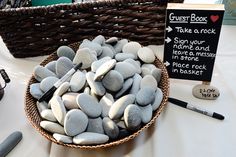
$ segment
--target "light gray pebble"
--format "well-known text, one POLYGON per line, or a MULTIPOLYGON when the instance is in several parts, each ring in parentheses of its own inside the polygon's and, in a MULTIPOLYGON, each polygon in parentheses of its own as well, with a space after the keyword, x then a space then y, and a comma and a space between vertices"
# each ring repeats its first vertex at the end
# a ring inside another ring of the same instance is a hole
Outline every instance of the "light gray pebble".
POLYGON ((93 42, 98 43, 96 44, 103 45, 101 44, 105 43, 105 37, 101 35, 99 35, 95 37, 92 41, 93 42))
POLYGON ((114 44, 114 48, 116 52, 116 53, 120 53, 121 52, 124 45, 128 43, 128 40, 126 39, 121 39, 123 40, 119 40, 115 46, 114 44))
POLYGON ((43 110, 48 109, 49 109, 48 104, 48 103, 44 101, 40 102, 37 101, 36 104, 37 108, 40 114, 43 110))
POLYGON ((79 94, 76 99, 77 104, 78 104, 82 111, 88 115, 88 117, 95 118, 101 115, 102 109, 101 105, 99 104, 95 98, 87 94, 83 93, 81 94, 79 94))
POLYGON ((44 92, 48 91, 49 89, 53 87, 53 86, 59 79, 56 77, 51 76, 44 78, 40 83, 40 89, 44 92))
POLYGON ((196 98, 208 100, 213 100, 217 99, 220 95, 220 94, 219 90, 215 87, 210 85, 199 84, 199 85, 194 86, 192 90, 193 97, 194 95, 196 98))
POLYGON ((112 60, 109 60, 102 64, 96 71, 94 78, 95 81, 101 80, 104 75, 108 72, 116 65, 116 60, 114 59, 110 59, 112 60))
POLYGON ((53 122, 57 122, 57 120, 54 115, 51 109, 46 109, 41 112, 40 113, 41 117, 46 120, 52 121, 53 122))
POLYGON ((78 135, 73 138, 73 143, 83 145, 88 145, 99 144, 106 143, 109 139, 110 138, 106 135, 97 133, 89 132, 86 132, 82 133, 78 135))
POLYGON ((116 52, 113 46, 109 44, 104 43, 102 46, 104 46, 109 47, 112 51, 115 56, 116 52))
POLYGON ((97 51, 96 52, 98 57, 102 52, 102 50, 101 45, 95 42, 92 42, 88 40, 85 40, 80 44, 79 49, 88 48, 91 50, 97 51))
POLYGON ((60 134, 56 133, 54 133, 53 136, 58 142, 63 142, 61 143, 69 144, 73 142, 72 139, 72 137, 60 134))
POLYGON ((131 94, 127 94, 129 95, 126 95, 122 97, 115 101, 115 102, 111 107, 109 111, 109 118, 114 119, 120 119, 118 118, 122 117, 123 114, 126 107, 130 104, 134 103, 135 99, 135 95, 131 94))
POLYGON ((162 70, 158 68, 156 68, 151 71, 152 76, 156 79, 157 83, 159 83, 161 79, 162 74, 162 70))
POLYGON ((46 121, 41 121, 40 124, 41 127, 50 132, 53 133, 65 134, 64 128, 59 124, 54 122, 46 121))
POLYGON ((67 46, 61 46, 57 49, 57 53, 58 57, 67 57, 68 58, 72 61, 75 55, 75 53, 73 49, 67 46))
POLYGON ((147 75, 152 75, 150 69, 149 69, 145 67, 141 67, 141 76, 144 77, 147 75))
POLYGON ((114 56, 114 52, 110 47, 106 46, 102 46, 102 51, 101 55, 97 58, 100 59, 101 59, 105 57, 109 57, 113 58, 114 56))
POLYGON ((61 125, 64 125, 64 120, 66 113, 66 109, 63 102, 61 97, 57 96, 53 96, 50 101, 51 108, 53 113, 57 120, 61 125))
POLYGON ((69 58, 65 57, 61 57, 57 60, 56 65, 56 73, 59 78, 60 78, 66 74, 67 72, 73 68, 73 64, 71 60, 69 58))
POLYGON ((90 95, 91 90, 90 89, 89 87, 85 87, 83 93, 85 93, 89 95, 90 95))
POLYGON ((113 105, 114 101, 114 99, 112 95, 108 93, 107 93, 100 99, 99 103, 101 104, 102 108, 102 112, 101 116, 103 117, 107 117, 111 106, 113 105))
POLYGON ((77 109, 80 107, 77 105, 76 98, 77 97, 79 93, 69 92, 67 93, 65 93, 62 97, 63 102, 66 108, 70 110, 71 109, 77 109))
POLYGON ((54 60, 52 61, 51 61, 44 66, 51 71, 56 74, 56 61, 54 60))
POLYGON ((129 59, 131 58, 124 60, 124 62, 127 62, 134 66, 136 70, 136 73, 140 74, 142 72, 141 69, 141 63, 138 61, 133 60, 135 59, 129 59))
POLYGON ((72 92, 77 92, 81 90, 85 85, 86 81, 86 77, 84 73, 78 70, 72 75, 69 85, 70 83, 70 88, 72 92))
POLYGON ((147 86, 142 88, 141 88, 137 94, 136 97, 136 102, 139 104, 137 105, 144 106, 145 106, 153 102, 155 98, 155 92, 154 88, 152 88, 147 86))
POLYGON ((152 104, 152 108, 154 112, 160 105, 162 101, 163 97, 163 93, 161 89, 159 88, 157 88, 155 95, 155 99, 153 103, 152 104))
POLYGON ((125 79, 126 79, 133 76, 136 72, 136 68, 131 64, 126 62, 118 62, 115 67, 114 70, 115 70, 120 73, 123 77, 125 79))
POLYGON ((146 106, 141 107, 143 106, 139 106, 139 107, 141 111, 141 115, 142 123, 146 124, 147 123, 152 119, 153 109, 152 110, 152 105, 150 104, 146 106))
POLYGON ((73 60, 73 63, 76 64, 82 63, 82 65, 81 69, 86 69, 90 68, 92 63, 98 59, 96 57, 89 48, 80 48, 82 49, 78 49, 75 56, 73 60))
POLYGON ((129 53, 118 53, 115 55, 115 59, 118 61, 123 61, 127 59, 135 59, 135 56, 133 54, 129 53))
POLYGON ((147 47, 143 47, 139 49, 137 53, 140 60, 141 60, 145 63, 153 63, 155 59, 155 56, 153 51, 151 51, 153 50, 147 47))
POLYGON ((116 37, 112 37, 108 39, 104 42, 107 44, 115 45, 118 41, 118 38, 116 37))
POLYGON ((57 77, 57 75, 45 67, 41 66, 42 65, 38 65, 34 68, 33 73, 33 74, 36 80, 38 80, 40 82, 45 78, 50 76, 57 77))
POLYGON ((125 122, 122 120, 116 123, 119 128, 126 129, 125 122))
POLYGON ((53 95, 61 96, 69 90, 70 86, 69 82, 65 82, 61 84, 56 90, 53 95))
POLYGON ((155 78, 151 75, 147 75, 143 77, 140 84, 140 88, 146 87, 150 87, 154 89, 155 91, 157 88, 157 82, 155 78))
POLYGON ((29 90, 31 95, 35 98, 38 99, 44 94, 42 90, 40 88, 40 83, 34 83, 30 85, 30 90, 29 90))
POLYGON ((65 133, 70 136, 74 136, 79 134, 85 131, 88 125, 88 118, 86 114, 80 110, 78 109, 73 109, 69 111, 68 111, 65 117, 64 126, 65 133))
POLYGON ((89 118, 88 121, 88 126, 86 132, 93 132, 97 133, 104 134, 103 123, 102 119, 100 118, 102 117, 97 117, 99 118, 89 118))
POLYGON ((109 71, 107 74, 106 74, 102 80, 102 83, 105 88, 110 91, 115 92, 121 89, 123 85, 124 81, 123 76, 118 72, 114 70, 109 71))
POLYGON ((127 129, 133 131, 138 130, 141 124, 142 119, 140 118, 142 117, 140 108, 137 105, 131 104, 127 106, 124 111, 124 120, 125 124, 127 127, 127 129))
POLYGON ((116 139, 118 137, 119 133, 119 129, 115 122, 110 119, 111 118, 105 117, 104 117, 102 121, 102 122, 104 129, 105 132, 107 136, 108 135, 110 139, 116 139))
POLYGON ((111 60, 111 57, 107 56, 108 57, 104 57, 96 61, 94 61, 91 65, 91 71, 96 72, 96 71, 101 65, 107 61, 111 60))
POLYGON ((87 82, 89 85, 91 89, 92 90, 94 91, 96 95, 103 96, 105 94, 106 90, 103 85, 102 82, 98 81, 94 81, 94 76, 96 75, 92 72, 88 72, 86 75, 86 78, 87 82))
POLYGON ((157 67, 153 64, 147 63, 144 64, 142 64, 142 67, 146 68, 150 70, 150 72, 157 67))
POLYGON ((115 94, 115 98, 118 98, 122 96, 125 92, 129 90, 133 83, 133 78, 130 78, 126 80, 125 81, 121 89, 115 94))
POLYGON ((130 53, 134 55, 135 57, 136 60, 138 55, 137 54, 138 51, 141 47, 141 45, 137 42, 132 41, 124 45, 122 49, 123 53, 130 53))
POLYGON ((139 74, 136 73, 133 77, 133 82, 132 86, 130 90, 130 94, 135 94, 135 96, 138 92, 140 88, 140 85, 142 78, 139 74))

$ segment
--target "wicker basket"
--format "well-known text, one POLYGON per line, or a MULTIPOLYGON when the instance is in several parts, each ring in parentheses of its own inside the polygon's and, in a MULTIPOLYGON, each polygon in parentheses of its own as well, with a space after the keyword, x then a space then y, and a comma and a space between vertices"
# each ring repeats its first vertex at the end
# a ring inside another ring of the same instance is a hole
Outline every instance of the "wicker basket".
POLYGON ((0 34, 13 57, 29 57, 49 54, 61 45, 68 45, 84 39, 96 36, 102 34, 105 36, 110 37, 114 36, 122 38, 128 38, 133 41, 136 41, 143 45, 152 44, 159 45, 164 43, 165 12, 167 1, 172 2, 183 2, 183 0, 116 0, 104 1, 98 0, 100 1, 78 3, 64 4, 36 7, 26 7, 6 9, 0 10, 0 34))
MULTIPOLYGON (((40 127, 40 123, 42 120, 36 106, 36 99, 34 99, 31 95, 29 91, 29 86, 32 84, 37 82, 32 75, 28 83, 26 92, 25 97, 25 109, 26 115, 28 119, 35 129, 38 131, 45 137, 51 141, 57 144, 69 147, 76 148, 83 148, 87 149, 96 148, 103 148, 121 144, 128 141, 129 140, 133 139, 135 137, 145 129, 149 127, 149 126, 153 124, 160 114, 162 110, 163 110, 167 103, 169 91, 169 85, 168 74, 166 69, 163 63, 158 59, 156 59, 154 63, 154 65, 161 69, 162 69, 162 77, 159 86, 163 92, 163 99, 160 106, 159 107, 153 114, 153 116, 150 122, 144 125, 140 129, 129 136, 122 139, 117 139, 119 140, 109 142, 105 144, 93 145, 88 146, 84 146, 73 144, 65 144, 57 141, 53 138, 52 134, 46 131, 40 127)), ((49 62, 57 59, 57 57, 56 53, 53 53, 41 63, 41 65, 45 65, 49 62)), ((69 47, 71 47, 76 50, 79 46, 79 43, 75 44, 73 44, 69 47)))

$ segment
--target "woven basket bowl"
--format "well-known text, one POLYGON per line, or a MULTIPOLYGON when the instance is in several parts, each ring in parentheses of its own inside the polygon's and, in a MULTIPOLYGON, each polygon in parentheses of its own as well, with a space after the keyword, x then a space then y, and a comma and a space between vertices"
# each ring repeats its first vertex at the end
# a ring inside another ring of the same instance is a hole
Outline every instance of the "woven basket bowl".
MULTIPOLYGON (((104 148, 121 144, 130 140, 136 137, 137 136, 144 130, 151 126, 155 121, 163 110, 167 103, 169 90, 169 85, 168 74, 166 69, 163 63, 157 58, 155 59, 154 65, 162 70, 162 75, 161 80, 159 84, 159 89, 160 87, 163 92, 163 99, 160 106, 159 107, 153 114, 153 116, 150 122, 142 126, 139 130, 124 138, 116 140, 117 141, 108 141, 108 142, 104 144, 92 145, 86 145, 67 144, 60 142, 57 141, 53 138, 52 133, 48 132, 39 126, 42 119, 36 106, 36 99, 32 97, 29 91, 29 86, 32 84, 37 82, 37 81, 32 75, 28 83, 26 92, 25 97, 25 109, 26 115, 28 119, 35 129, 38 131, 45 137, 49 140, 57 144, 69 147, 76 148, 90 149, 99 148, 104 148)), ((45 65, 49 62, 58 58, 55 52, 52 54, 43 61, 40 65, 44 66, 45 65)), ((77 44, 71 44, 73 45, 69 46, 75 50, 79 47, 79 43, 75 43, 77 44)))

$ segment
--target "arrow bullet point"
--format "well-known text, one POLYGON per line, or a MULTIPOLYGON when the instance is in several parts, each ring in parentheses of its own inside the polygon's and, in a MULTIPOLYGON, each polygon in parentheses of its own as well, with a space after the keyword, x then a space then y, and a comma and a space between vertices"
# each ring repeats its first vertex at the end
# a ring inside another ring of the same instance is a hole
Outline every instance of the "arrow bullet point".
POLYGON ((170 64, 167 60, 164 64, 166 67, 170 65, 170 64))
POLYGON ((171 32, 173 29, 169 26, 165 29, 169 32, 171 32))
POLYGON ((168 36, 167 39, 164 40, 168 43, 172 41, 171 40, 168 36))

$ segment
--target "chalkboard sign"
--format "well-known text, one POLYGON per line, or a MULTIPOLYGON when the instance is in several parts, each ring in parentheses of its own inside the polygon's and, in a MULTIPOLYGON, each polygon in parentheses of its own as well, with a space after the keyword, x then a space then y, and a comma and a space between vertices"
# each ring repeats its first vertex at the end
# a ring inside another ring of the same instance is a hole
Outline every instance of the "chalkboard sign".
POLYGON ((207 81, 211 81, 218 43, 222 22, 224 11, 224 6, 220 4, 198 5, 200 4, 179 4, 169 3, 167 7, 166 22, 165 44, 164 53, 164 64, 166 65, 170 78, 187 79, 192 80, 207 81))

